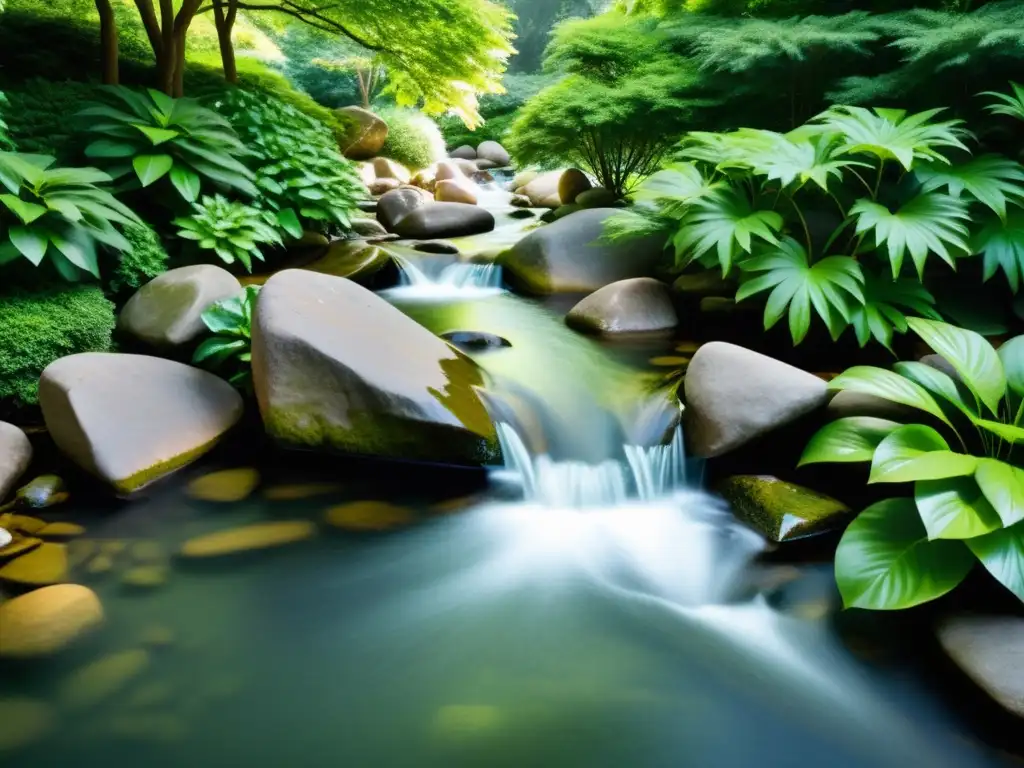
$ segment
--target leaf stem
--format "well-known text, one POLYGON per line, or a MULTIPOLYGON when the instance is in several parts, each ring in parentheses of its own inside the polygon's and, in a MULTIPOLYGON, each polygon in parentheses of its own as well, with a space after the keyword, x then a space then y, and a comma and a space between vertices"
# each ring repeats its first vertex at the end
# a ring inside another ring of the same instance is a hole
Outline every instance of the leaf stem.
POLYGON ((805 218, 799 206, 793 197, 789 195, 788 199, 797 215, 800 220, 804 232, 807 248, 808 259, 810 259, 813 249, 810 232, 805 218))

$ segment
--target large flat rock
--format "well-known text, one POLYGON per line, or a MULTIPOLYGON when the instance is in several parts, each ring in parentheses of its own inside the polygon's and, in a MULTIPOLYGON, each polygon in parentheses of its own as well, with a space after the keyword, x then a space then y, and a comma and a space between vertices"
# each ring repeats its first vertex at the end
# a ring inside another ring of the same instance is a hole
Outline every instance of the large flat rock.
POLYGON ((458 202, 429 202, 411 210, 394 225, 390 230, 404 238, 423 239, 452 238, 486 233, 494 230, 495 222, 493 214, 479 206, 458 202))

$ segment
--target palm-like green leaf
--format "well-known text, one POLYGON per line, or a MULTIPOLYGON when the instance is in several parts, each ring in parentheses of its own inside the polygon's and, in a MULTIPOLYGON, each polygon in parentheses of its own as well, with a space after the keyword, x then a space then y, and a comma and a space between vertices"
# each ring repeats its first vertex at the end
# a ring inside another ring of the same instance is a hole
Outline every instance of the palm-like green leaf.
POLYGON ((921 194, 906 202, 895 212, 880 204, 867 199, 858 200, 849 212, 857 217, 856 232, 861 233, 873 233, 877 249, 884 248, 891 263, 893 278, 899 277, 905 256, 909 253, 922 280, 928 253, 934 253, 955 268, 955 252, 969 252, 969 246, 966 240, 969 231, 964 221, 969 219, 966 203, 943 193, 931 192, 921 194))
POLYGON ((919 165, 915 173, 922 183, 922 191, 927 192, 943 188, 953 197, 959 199, 965 191, 976 200, 993 210, 1001 219, 1005 219, 1008 202, 1020 202, 1024 197, 1024 166, 1001 155, 985 155, 951 166, 946 164, 931 162, 919 165))
POLYGON ((988 220, 972 239, 970 252, 982 255, 983 259, 984 280, 988 282, 1001 268, 1014 294, 1018 291, 1024 271, 1024 209, 1018 207, 1010 208, 1005 221, 995 218, 988 220))
POLYGON ((829 382, 829 389, 852 391, 885 399, 897 403, 922 410, 934 416, 946 424, 952 426, 947 416, 929 391, 914 381, 889 370, 870 366, 854 366, 829 382))
POLYGON ((723 187, 722 182, 712 182, 705 178, 698 168, 691 163, 678 163, 654 174, 643 182, 634 194, 634 201, 640 204, 656 204, 664 215, 677 219, 681 218, 695 201, 708 196, 723 187))
POLYGON ((852 305, 850 320, 861 348, 872 338, 890 350, 894 331, 904 333, 908 330, 907 313, 939 320, 940 316, 934 308, 935 299, 927 289, 916 280, 904 278, 894 280, 864 272, 863 303, 852 305))
POLYGON ((1011 82, 1012 95, 991 91, 984 92, 979 95, 986 95, 995 98, 996 102, 987 106, 986 110, 992 114, 1002 114, 1024 121, 1024 86, 1011 82))
POLYGON ((842 153, 874 155, 882 160, 896 160, 907 170, 911 170, 917 160, 931 160, 949 162, 940 149, 956 149, 967 150, 961 139, 967 133, 960 127, 962 120, 932 121, 943 110, 935 109, 911 115, 902 110, 876 108, 871 110, 862 107, 834 106, 815 119, 825 128, 843 136, 838 152, 842 153))
POLYGON ((757 256, 743 261, 740 265, 743 272, 759 275, 743 283, 737 293, 736 300, 740 301, 770 289, 763 321, 766 329, 773 327, 781 318, 788 307, 790 331, 794 344, 799 344, 808 332, 812 308, 827 326, 833 338, 838 338, 850 321, 850 304, 863 301, 862 284, 864 279, 859 266, 853 259, 841 256, 828 257, 812 264, 804 247, 794 239, 786 237, 775 248, 766 248, 757 256))

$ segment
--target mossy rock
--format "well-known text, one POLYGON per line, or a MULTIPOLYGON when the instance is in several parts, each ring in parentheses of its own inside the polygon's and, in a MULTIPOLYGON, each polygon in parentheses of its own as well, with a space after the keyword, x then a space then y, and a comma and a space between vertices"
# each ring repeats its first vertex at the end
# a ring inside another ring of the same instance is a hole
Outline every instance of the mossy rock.
POLYGON ((847 505, 833 498, 810 489, 769 476, 757 475, 743 475, 726 478, 715 488, 730 504, 738 517, 773 541, 782 542, 819 534, 842 526, 852 513, 847 505))

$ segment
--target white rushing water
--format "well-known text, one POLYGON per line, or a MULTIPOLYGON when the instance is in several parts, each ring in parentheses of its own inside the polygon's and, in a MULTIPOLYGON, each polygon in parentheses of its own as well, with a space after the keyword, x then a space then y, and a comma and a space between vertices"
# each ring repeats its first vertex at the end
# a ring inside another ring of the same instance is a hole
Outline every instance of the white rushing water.
POLYGON ((385 292, 388 297, 411 299, 453 299, 482 298, 504 293, 501 267, 493 264, 455 263, 445 263, 433 256, 426 256, 421 260, 393 254, 401 273, 399 285, 385 292))

